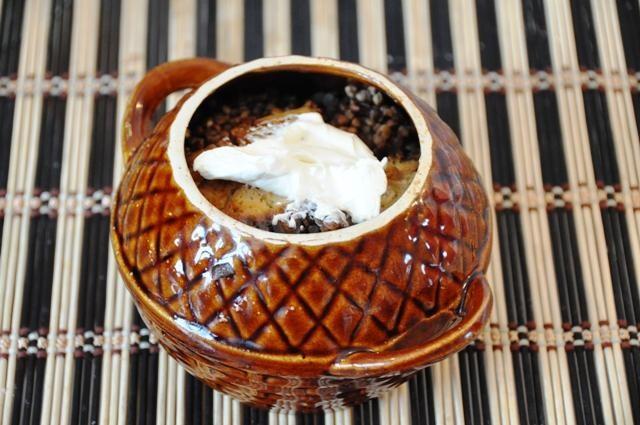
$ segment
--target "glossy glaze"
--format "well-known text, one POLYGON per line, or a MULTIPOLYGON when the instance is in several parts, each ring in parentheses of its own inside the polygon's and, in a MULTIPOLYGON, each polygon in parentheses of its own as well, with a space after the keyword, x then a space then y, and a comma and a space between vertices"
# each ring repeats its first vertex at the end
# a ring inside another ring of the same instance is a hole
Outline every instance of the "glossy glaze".
MULTIPOLYGON (((175 89, 194 87, 228 66, 209 60, 199 59, 166 64, 152 71, 139 85, 126 112, 124 145, 127 166, 112 211, 112 239, 118 265, 145 321, 157 332, 164 347, 193 373, 215 388, 256 406, 277 406, 305 410, 358 402, 402 381, 417 370, 463 348, 479 333, 489 314, 492 296, 484 278, 491 242, 488 202, 477 173, 452 132, 424 102, 411 98, 425 118, 432 137, 432 165, 424 186, 409 206, 385 225, 345 241, 314 245, 282 244, 248 236, 214 221, 191 203, 174 179, 167 152, 169 127, 186 96, 149 134, 149 120, 154 108, 175 89)), ((336 65, 325 72, 350 74, 336 65)), ((365 73, 357 77, 370 82, 365 73)))

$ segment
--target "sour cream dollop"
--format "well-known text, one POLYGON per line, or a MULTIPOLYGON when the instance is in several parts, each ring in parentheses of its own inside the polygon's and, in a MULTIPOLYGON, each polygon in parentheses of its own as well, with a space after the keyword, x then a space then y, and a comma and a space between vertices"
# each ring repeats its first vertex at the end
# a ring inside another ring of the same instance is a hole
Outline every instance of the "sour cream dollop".
POLYGON ((319 113, 307 112, 287 117, 282 123, 273 124, 264 131, 251 132, 247 137, 251 143, 244 146, 228 146, 211 149, 200 154, 194 160, 193 169, 206 179, 221 179, 244 183, 286 198, 293 206, 307 201, 316 205, 314 216, 321 220, 333 220, 347 212, 355 224, 377 216, 380 212, 380 199, 388 187, 384 167, 387 159, 378 160, 358 136, 327 124, 319 113))

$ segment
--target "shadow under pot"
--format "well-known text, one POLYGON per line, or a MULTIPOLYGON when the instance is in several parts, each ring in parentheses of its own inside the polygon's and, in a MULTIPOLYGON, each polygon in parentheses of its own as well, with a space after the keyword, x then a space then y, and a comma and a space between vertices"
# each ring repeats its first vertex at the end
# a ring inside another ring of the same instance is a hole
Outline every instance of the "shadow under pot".
POLYGON ((328 59, 291 56, 262 59, 234 66, 203 58, 166 63, 150 71, 135 89, 124 117, 123 140, 125 170, 112 207, 111 236, 118 267, 144 321, 158 335, 160 344, 191 373, 214 388, 254 406, 310 411, 359 403, 407 380, 413 373, 464 348, 478 336, 489 317, 492 295, 485 278, 491 244, 489 204, 478 174, 453 133, 425 103, 383 75, 355 64, 328 59), (377 159, 386 161, 387 191, 382 195, 379 215, 360 221, 346 214, 343 221, 328 224, 309 215, 279 222, 273 218, 286 212, 287 200, 257 188, 225 180, 207 180, 194 170, 194 159, 205 150, 250 143, 251 131, 285 120, 293 113, 318 113, 327 124, 358 135, 377 159), (152 129, 152 114, 170 93, 190 89, 152 129))

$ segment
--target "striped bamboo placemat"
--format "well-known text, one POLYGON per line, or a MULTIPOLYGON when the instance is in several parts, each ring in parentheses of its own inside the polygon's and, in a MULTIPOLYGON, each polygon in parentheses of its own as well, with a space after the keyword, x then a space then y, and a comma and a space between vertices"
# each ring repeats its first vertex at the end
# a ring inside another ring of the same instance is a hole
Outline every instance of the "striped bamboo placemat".
POLYGON ((0 218, 2 230, 0 269, 0 424, 134 423, 183 424, 253 424, 640 423, 640 185, 640 5, 636 0, 0 0, 0 218), (495 208, 494 247, 489 274, 496 298, 491 321, 482 338, 460 353, 416 375, 409 383, 360 406, 312 415, 255 410, 209 389, 183 371, 160 347, 138 316, 115 269, 108 241, 108 216, 112 191, 121 172, 119 125, 128 94, 147 69, 167 60, 202 55, 232 62, 293 52, 355 61, 388 73, 426 99, 452 127, 483 176, 495 208))

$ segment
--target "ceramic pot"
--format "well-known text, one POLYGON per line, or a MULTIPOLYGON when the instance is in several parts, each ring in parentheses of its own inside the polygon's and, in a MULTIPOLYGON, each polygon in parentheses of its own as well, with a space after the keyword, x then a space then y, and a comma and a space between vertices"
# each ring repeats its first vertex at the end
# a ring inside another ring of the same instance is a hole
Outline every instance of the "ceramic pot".
POLYGON ((232 67, 209 59, 191 59, 164 64, 150 71, 135 89, 124 118, 123 140, 125 170, 114 200, 111 225, 112 242, 119 269, 143 319, 158 336, 161 345, 191 373, 218 390, 252 405, 308 411, 360 402, 408 379, 413 373, 464 348, 477 337, 489 317, 492 295, 484 276, 491 244, 489 204, 477 173, 452 132, 425 103, 383 75, 357 65, 336 60, 291 56, 258 60, 232 67), (345 77, 377 87, 405 109, 418 133, 421 153, 417 173, 403 195, 377 217, 343 229, 313 234, 278 234, 254 228, 221 213, 200 193, 188 168, 184 152, 185 134, 189 121, 202 101, 228 82, 240 84, 250 76, 284 72, 345 77), (150 123, 154 110, 169 94, 182 89, 191 89, 152 129, 150 123))

